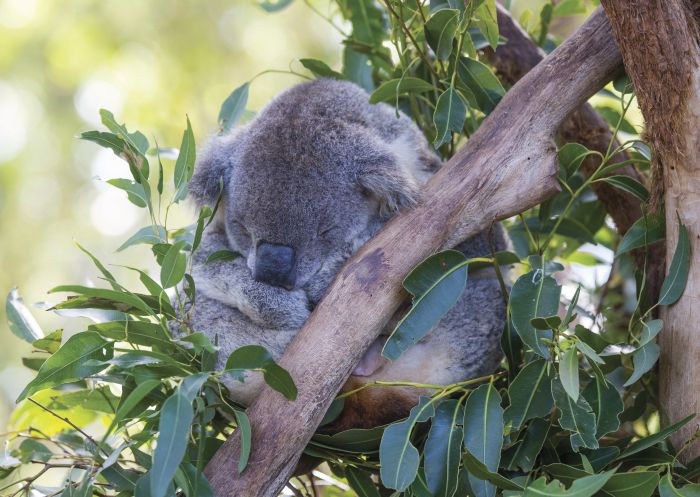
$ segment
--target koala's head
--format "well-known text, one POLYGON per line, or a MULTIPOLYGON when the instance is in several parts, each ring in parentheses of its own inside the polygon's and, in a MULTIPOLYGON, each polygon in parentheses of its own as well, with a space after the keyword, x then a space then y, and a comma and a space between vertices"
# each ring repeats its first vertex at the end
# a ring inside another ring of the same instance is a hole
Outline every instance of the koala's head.
POLYGON ((419 185, 409 171, 398 164, 397 156, 386 142, 373 135, 360 123, 316 114, 285 112, 271 105, 250 124, 227 136, 214 138, 200 155, 190 186, 190 193, 198 203, 213 205, 219 193, 219 184, 223 178, 222 218, 231 247, 243 255, 256 280, 289 289, 304 289, 314 303, 319 299, 343 262, 378 229, 386 218, 399 209, 415 201, 419 185))

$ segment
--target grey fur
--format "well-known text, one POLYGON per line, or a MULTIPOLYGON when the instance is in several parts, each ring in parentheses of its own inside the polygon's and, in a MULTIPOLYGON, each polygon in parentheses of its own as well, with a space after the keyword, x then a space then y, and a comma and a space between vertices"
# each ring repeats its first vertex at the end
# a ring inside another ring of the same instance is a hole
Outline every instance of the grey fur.
MULTIPOLYGON (((323 79, 293 87, 276 98, 249 124, 224 137, 214 137, 200 156, 189 190, 198 203, 212 203, 219 193, 220 180, 224 185, 222 207, 214 224, 206 231, 200 248, 193 257, 193 275, 197 285, 196 307, 192 317, 193 328, 219 340, 219 369, 234 349, 245 344, 262 344, 278 359, 346 259, 381 227, 388 217, 417 200, 421 186, 441 164, 415 123, 386 104, 369 105, 367 93, 351 83, 323 79), (291 291, 254 281, 251 272, 255 265, 255 247, 260 241, 288 245, 296 250, 297 280, 291 291), (204 264, 209 253, 226 248, 243 254, 239 259, 204 264)), ((499 340, 506 313, 497 281, 491 276, 470 281, 463 297, 430 334, 394 363, 387 363, 365 379, 449 383, 492 372, 501 358, 499 340)), ((246 404, 257 394, 263 382, 253 374, 244 384, 229 384, 234 399, 246 404)), ((470 256, 485 255, 489 252, 485 233, 457 247, 470 256)), ((504 245, 500 231, 497 240, 498 250, 504 245)))

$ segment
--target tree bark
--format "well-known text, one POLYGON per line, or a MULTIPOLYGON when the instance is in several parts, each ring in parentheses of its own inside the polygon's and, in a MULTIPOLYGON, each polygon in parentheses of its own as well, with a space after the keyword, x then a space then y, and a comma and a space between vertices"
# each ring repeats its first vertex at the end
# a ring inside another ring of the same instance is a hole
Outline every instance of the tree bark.
MULTIPOLYGON (((546 54, 530 37, 511 16, 507 9, 498 4, 497 19, 500 33, 507 41, 495 50, 487 50, 486 55, 500 80, 507 86, 512 86, 544 59, 546 54)), ((613 136, 608 124, 593 108, 590 104, 586 103, 573 112, 557 131, 562 143, 574 142, 582 144, 589 149, 605 154, 613 136)), ((592 188, 614 222, 622 236, 641 215, 640 201, 635 197, 606 183, 593 183, 592 188)), ((585 159, 581 165, 581 172, 587 176, 592 175, 599 165, 599 160, 593 156, 585 159)), ((629 176, 643 184, 645 180, 631 164, 614 173, 629 176)), ((614 155, 611 162, 622 162, 629 158, 625 152, 614 155)), ((620 144, 615 140, 615 147, 620 144)), ((639 260, 641 267, 644 260, 639 260)))
POLYGON ((280 364, 291 373, 298 387, 298 398, 291 403, 267 388, 248 409, 252 428, 252 450, 248 466, 241 474, 235 474, 241 441, 235 432, 218 451, 205 470, 216 496, 257 497, 275 497, 287 481, 301 454, 336 393, 347 379, 351 370, 406 296, 400 282, 416 264, 437 250, 450 246, 486 228, 493 222, 516 214, 541 202, 560 190, 556 178, 558 167, 553 138, 560 125, 569 114, 607 82, 620 65, 621 59, 604 14, 599 9, 576 33, 513 87, 463 148, 429 181, 417 206, 396 216, 351 258, 337 276, 326 295, 284 354, 280 364))
MULTIPOLYGON (((499 45, 495 51, 488 49, 485 53, 495 70, 497 75, 505 85, 512 86, 541 61, 547 55, 529 36, 512 17, 507 9, 497 4, 497 17, 499 28, 499 34, 507 39, 506 43, 499 45)), ((571 114, 558 130, 559 141, 563 143, 573 142, 582 144, 591 150, 606 154, 613 135, 608 124, 593 108, 590 104, 585 103, 571 114)), ((615 224, 620 235, 624 235, 634 222, 641 218, 642 213, 640 201, 632 195, 604 182, 596 182, 591 187, 615 224)), ((646 249, 636 249, 631 252, 638 269, 647 273, 647 291, 651 299, 657 299, 664 276, 665 264, 646 265, 646 260, 661 261, 665 256, 665 243, 659 242, 646 249)), ((600 163, 596 157, 588 157, 581 163, 581 172, 588 177, 594 173, 600 163)), ((645 179, 631 164, 618 170, 615 174, 626 175, 645 185, 645 179)), ((613 155, 612 162, 621 162, 630 158, 625 151, 613 155)), ((618 147, 619 141, 615 140, 614 147, 618 147)))
MULTIPOLYGON (((670 263, 677 244, 678 229, 677 215, 688 230, 691 243, 691 254, 700 254, 700 37, 695 10, 699 4, 686 0, 602 0, 622 53, 626 69, 633 83, 646 124, 645 135, 655 152, 652 167, 654 186, 652 205, 665 205, 667 243, 666 262, 670 263)), ((695 255, 691 260, 688 282, 684 294, 678 302, 662 311, 665 327, 660 336, 661 351, 660 368, 660 396, 662 408, 666 410, 667 422, 674 422, 689 414, 700 412, 700 331, 700 262, 695 255)), ((695 420, 673 437, 676 447, 698 428, 695 420)), ((683 455, 686 461, 700 454, 700 444, 697 440, 683 455)))

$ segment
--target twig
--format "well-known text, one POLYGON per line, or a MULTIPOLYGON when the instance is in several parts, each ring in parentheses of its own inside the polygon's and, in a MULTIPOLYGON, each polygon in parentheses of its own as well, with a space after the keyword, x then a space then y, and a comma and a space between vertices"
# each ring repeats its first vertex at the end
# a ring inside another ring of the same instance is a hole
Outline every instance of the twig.
POLYGON ((101 451, 105 454, 105 456, 109 457, 109 453, 100 447, 94 439, 88 434, 80 428, 67 418, 61 416, 47 407, 43 405, 31 398, 28 398, 28 400, 42 409, 46 411, 55 417, 63 421, 69 425, 89 440, 101 451))

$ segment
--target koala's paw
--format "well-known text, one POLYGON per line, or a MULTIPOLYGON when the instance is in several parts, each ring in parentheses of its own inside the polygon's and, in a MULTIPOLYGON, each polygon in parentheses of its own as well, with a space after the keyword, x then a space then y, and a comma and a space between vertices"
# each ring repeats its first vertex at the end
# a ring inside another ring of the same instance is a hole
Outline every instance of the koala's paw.
POLYGON ((301 290, 289 291, 276 287, 260 284, 249 289, 248 302, 250 306, 248 316, 258 324, 270 328, 298 328, 302 326, 310 314, 310 305, 309 300, 305 292, 301 290))

